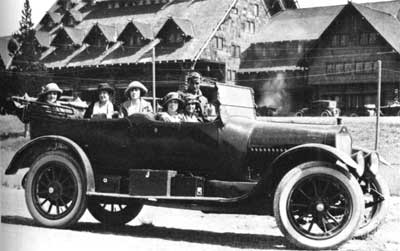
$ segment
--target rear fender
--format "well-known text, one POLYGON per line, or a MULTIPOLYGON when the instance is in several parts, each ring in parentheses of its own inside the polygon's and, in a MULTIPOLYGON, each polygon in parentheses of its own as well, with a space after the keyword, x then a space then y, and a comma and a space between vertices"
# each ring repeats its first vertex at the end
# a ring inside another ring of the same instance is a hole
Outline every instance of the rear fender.
POLYGON ((93 170, 89 160, 87 156, 80 146, 71 140, 65 137, 61 136, 51 135, 39 137, 27 143, 20 149, 17 152, 12 159, 5 173, 7 175, 11 175, 17 173, 18 170, 24 168, 30 168, 30 167, 38 156, 46 151, 53 150, 62 150, 72 154, 75 159, 79 162, 84 172, 86 178, 87 188, 87 192, 95 192, 95 184, 93 170))
POLYGON ((292 148, 278 156, 264 172, 260 181, 257 185, 253 192, 257 192, 267 191, 271 195, 278 184, 284 175, 293 168, 303 163, 313 161, 324 161, 335 165, 335 168, 346 173, 350 172, 357 177, 361 177, 364 171, 364 167, 357 164, 350 156, 336 148, 327 145, 311 143, 297 146, 292 148))

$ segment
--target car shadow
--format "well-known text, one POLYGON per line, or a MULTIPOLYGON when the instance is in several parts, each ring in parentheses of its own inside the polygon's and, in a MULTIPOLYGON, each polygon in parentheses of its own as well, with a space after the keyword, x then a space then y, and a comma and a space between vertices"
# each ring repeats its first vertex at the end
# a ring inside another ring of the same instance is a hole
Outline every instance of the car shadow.
MULTIPOLYGON (((237 248, 256 249, 266 249, 287 250, 293 248, 284 237, 278 236, 254 234, 232 233, 228 232, 222 233, 210 231, 198 230, 181 229, 162 227, 147 224, 136 226, 130 226, 128 225, 116 227, 107 227, 99 223, 80 222, 69 228, 70 230, 95 233, 104 234, 111 234, 145 238, 156 238, 175 241, 180 241, 204 244, 219 245, 237 248)), ((1 216, 1 223, 37 227, 43 227, 36 223, 33 219, 19 216, 1 216)))

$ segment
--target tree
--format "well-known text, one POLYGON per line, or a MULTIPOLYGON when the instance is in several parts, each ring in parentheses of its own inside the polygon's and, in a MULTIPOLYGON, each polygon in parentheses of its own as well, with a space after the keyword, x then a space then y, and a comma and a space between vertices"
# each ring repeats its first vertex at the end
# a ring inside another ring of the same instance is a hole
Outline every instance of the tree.
POLYGON ((14 55, 12 69, 18 80, 15 84, 17 85, 18 93, 22 94, 26 92, 30 94, 37 94, 39 88, 44 80, 40 77, 45 75, 45 67, 40 61, 41 51, 42 53, 41 47, 35 36, 36 31, 35 31, 31 16, 32 16, 32 11, 29 0, 25 0, 20 22, 19 21, 20 26, 18 31, 12 35, 13 41, 9 43, 9 48, 15 48, 15 50, 10 52, 14 55), (12 45, 13 42, 17 45, 12 45))

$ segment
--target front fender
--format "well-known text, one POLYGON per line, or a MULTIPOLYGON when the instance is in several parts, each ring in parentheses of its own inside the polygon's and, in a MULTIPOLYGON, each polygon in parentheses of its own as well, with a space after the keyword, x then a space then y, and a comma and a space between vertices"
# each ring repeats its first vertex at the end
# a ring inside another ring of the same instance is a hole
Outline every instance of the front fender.
POLYGON ((274 166, 278 165, 278 163, 294 155, 303 155, 303 153, 312 153, 317 155, 315 160, 326 160, 318 158, 328 158, 342 162, 345 166, 339 165, 340 167, 345 168, 346 165, 349 168, 348 171, 355 172, 358 176, 362 176, 364 172, 364 167, 356 163, 351 157, 351 156, 343 152, 338 149, 328 145, 322 144, 312 143, 308 143, 310 144, 305 144, 294 147, 283 153, 276 158, 271 165, 274 170, 274 166))
POLYGON ((27 143, 20 149, 16 152, 5 172, 6 175, 11 175, 17 173, 18 170, 24 168, 29 168, 32 164, 36 157, 49 149, 54 150, 58 149, 65 150, 71 153, 78 161, 80 163, 86 177, 87 188, 87 192, 94 192, 95 188, 94 173, 90 162, 86 154, 80 146, 73 141, 63 136, 51 135, 46 136, 39 137, 32 140, 27 143))

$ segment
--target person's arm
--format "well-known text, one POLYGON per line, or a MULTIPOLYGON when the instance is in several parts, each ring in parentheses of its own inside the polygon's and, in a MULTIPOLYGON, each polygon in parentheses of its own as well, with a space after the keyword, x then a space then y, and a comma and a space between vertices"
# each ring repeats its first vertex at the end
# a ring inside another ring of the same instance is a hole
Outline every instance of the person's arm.
POLYGON ((114 106, 111 102, 109 103, 108 104, 106 117, 109 119, 111 119, 113 117, 114 111, 114 106))

